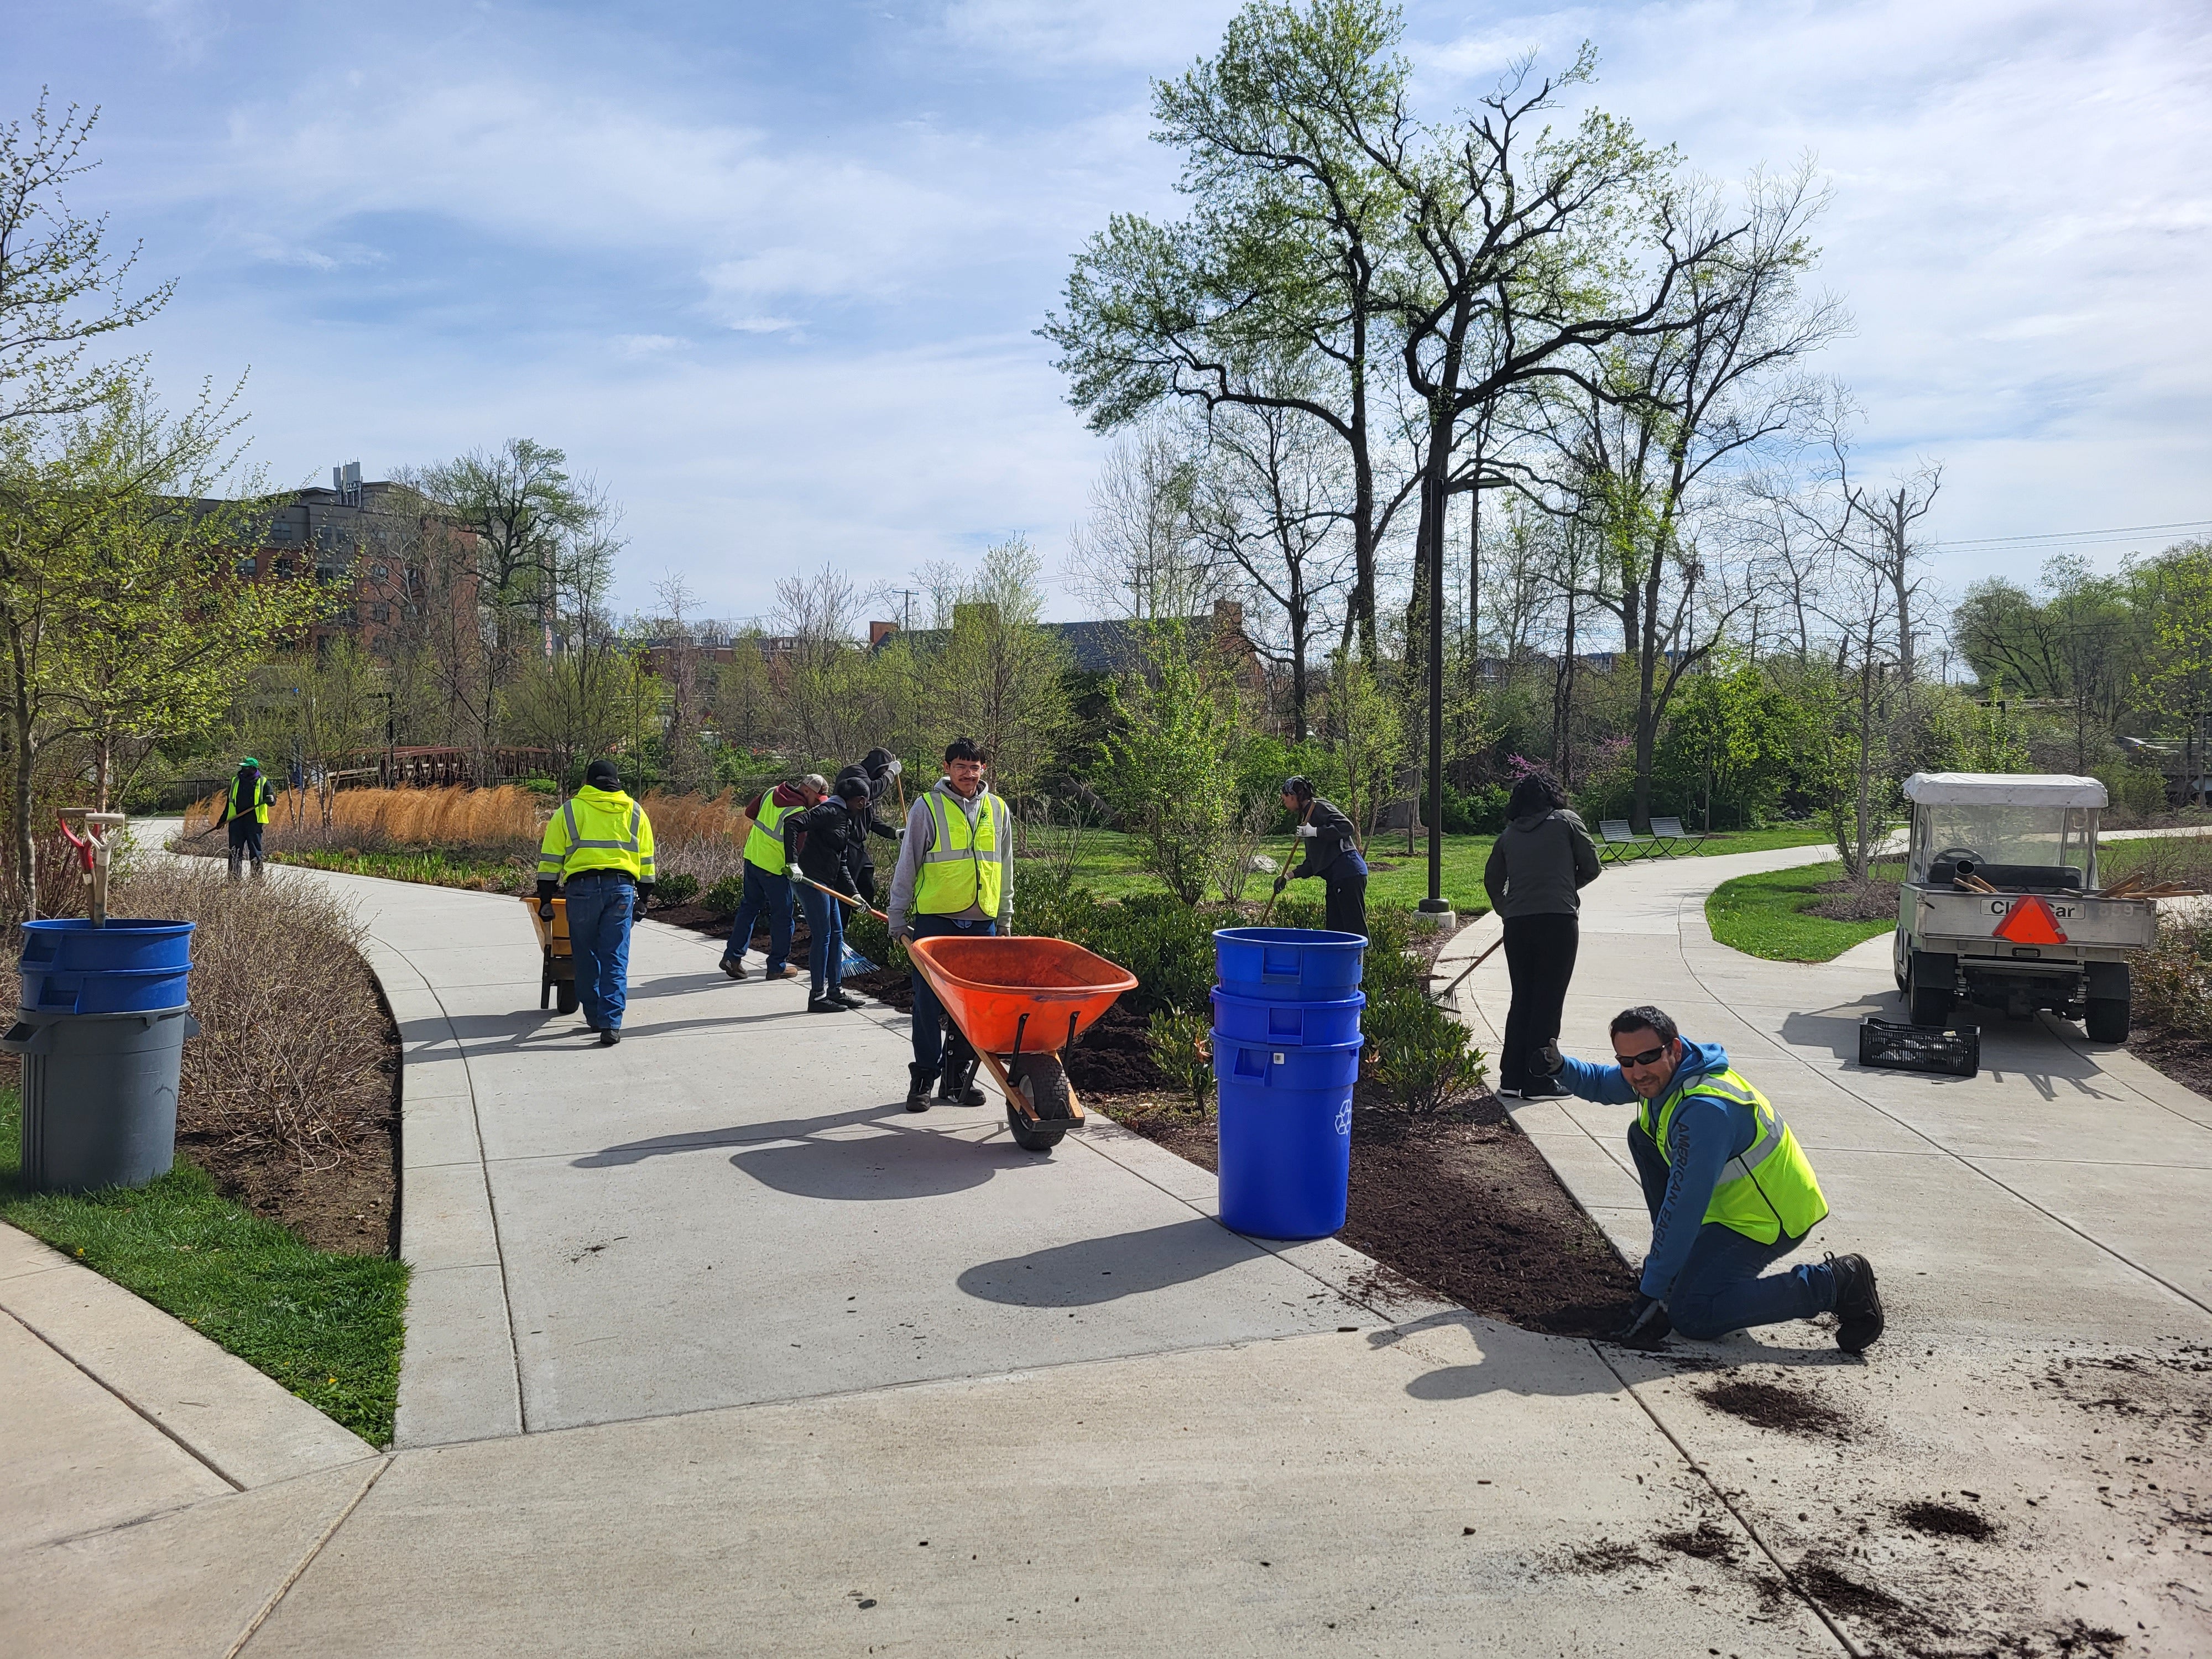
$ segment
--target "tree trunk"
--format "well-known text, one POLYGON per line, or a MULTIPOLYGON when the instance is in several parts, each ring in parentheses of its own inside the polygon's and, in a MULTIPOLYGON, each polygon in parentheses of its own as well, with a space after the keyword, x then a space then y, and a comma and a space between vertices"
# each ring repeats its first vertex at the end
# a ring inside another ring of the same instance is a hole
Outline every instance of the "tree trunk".
POLYGON ((1354 585, 1346 630, 1348 635, 1356 629, 1362 659, 1371 670, 1379 663, 1375 619, 1376 570, 1375 495, 1373 470, 1368 446, 1365 374, 1366 321, 1363 307, 1354 308, 1351 399, 1352 448, 1355 482, 1353 519, 1355 566, 1354 585))
POLYGON ((35 919, 40 915, 32 822, 33 786, 33 769, 35 755, 28 672, 20 633, 15 633, 9 641, 13 681, 11 706, 15 769, 14 807, 15 858, 24 909, 24 920, 35 919))

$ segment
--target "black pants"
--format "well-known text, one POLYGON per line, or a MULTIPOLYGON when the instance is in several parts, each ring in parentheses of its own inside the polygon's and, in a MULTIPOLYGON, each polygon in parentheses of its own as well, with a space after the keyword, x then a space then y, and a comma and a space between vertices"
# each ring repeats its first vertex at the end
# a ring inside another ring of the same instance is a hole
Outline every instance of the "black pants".
POLYGON ((1509 919, 1503 924, 1504 951, 1511 985, 1511 1004, 1505 1025, 1499 1062, 1498 1087, 1519 1090, 1530 1080, 1527 1069, 1529 1054, 1559 1036, 1565 997, 1572 977, 1578 946, 1578 921, 1573 914, 1550 914, 1509 919))
POLYGON ((228 872, 234 878, 240 875, 243 859, 250 859, 258 875, 264 866, 263 827, 255 818, 234 819, 228 821, 228 872))
POLYGON ((1338 880, 1325 880, 1324 926, 1326 929, 1365 935, 1367 932, 1364 902, 1368 877, 1364 873, 1338 880))

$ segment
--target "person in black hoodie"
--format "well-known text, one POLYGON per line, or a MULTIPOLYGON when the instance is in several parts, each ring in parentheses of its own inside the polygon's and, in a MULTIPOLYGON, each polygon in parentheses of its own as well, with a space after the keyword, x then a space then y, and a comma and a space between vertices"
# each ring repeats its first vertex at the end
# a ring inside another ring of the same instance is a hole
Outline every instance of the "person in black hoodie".
POLYGON ((1324 927, 1365 936, 1364 896, 1369 872, 1358 845, 1355 826, 1344 812, 1316 794, 1310 780, 1293 775, 1282 786, 1282 804, 1296 820, 1296 833, 1306 844, 1300 866, 1279 876, 1273 890, 1279 896, 1291 879, 1319 877, 1325 882, 1324 927))
POLYGON ((1532 1099, 1561 1097, 1568 1091, 1530 1066, 1531 1055, 1556 1040, 1578 951, 1578 892, 1601 871, 1598 854, 1580 817, 1568 807, 1565 792, 1550 773, 1537 769, 1516 782, 1508 801, 1508 825, 1495 841, 1483 875, 1486 893, 1503 921, 1504 944, 1512 993, 1499 1058, 1498 1093, 1532 1099))
POLYGON ((828 1013, 860 1007, 864 1000, 842 991, 842 903, 833 893, 852 894, 852 849, 864 839, 868 793, 865 781, 841 777, 831 797, 802 812, 787 815, 781 824, 787 865, 805 879, 795 884, 805 907, 811 936, 809 1012, 828 1013))
POLYGON ((902 770, 902 763, 885 748, 872 748, 860 762, 844 767, 836 775, 834 785, 841 785, 848 779, 857 779, 867 786, 868 796, 861 817, 865 831, 853 850, 852 872, 859 896, 872 907, 876 903, 876 870, 866 836, 872 836, 896 842, 899 839, 899 830, 882 822, 876 815, 876 807, 884 798, 902 770))

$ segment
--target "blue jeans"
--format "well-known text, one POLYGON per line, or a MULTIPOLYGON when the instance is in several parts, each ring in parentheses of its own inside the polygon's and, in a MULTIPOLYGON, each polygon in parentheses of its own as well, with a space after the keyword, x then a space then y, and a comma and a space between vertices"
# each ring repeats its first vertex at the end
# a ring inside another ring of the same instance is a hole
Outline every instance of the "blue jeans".
POLYGON ((841 987, 843 964, 842 905, 834 896, 811 884, 799 888, 811 933, 809 967, 811 995, 818 998, 841 987))
MULTIPOLYGON (((917 970, 913 975, 912 1043, 915 1063, 934 1074, 945 1057, 945 1029, 951 1024, 943 1018, 943 1009, 924 975, 917 970)), ((923 915, 912 918, 912 938, 920 939, 951 935, 968 937, 995 936, 995 922, 981 921, 958 921, 948 916, 923 915)), ((964 1063, 971 1050, 955 1028, 952 1031, 954 1057, 964 1063)))
MULTIPOLYGON (((1780 1274, 1765 1274, 1765 1270, 1804 1242, 1780 1232, 1773 1244, 1765 1244, 1724 1224, 1709 1221, 1702 1224, 1690 1254, 1667 1297, 1668 1314, 1674 1331, 1693 1340, 1715 1340, 1732 1331, 1809 1316, 1834 1308, 1834 1274, 1825 1263, 1805 1263, 1780 1274)), ((1668 1167, 1653 1141, 1639 1127, 1631 1127, 1627 1138, 1650 1212, 1656 1220, 1667 1194, 1668 1167)))
POLYGON ((619 1029, 626 1004, 626 979, 635 890, 629 879, 588 876, 572 878, 566 887, 567 915, 579 995, 586 1024, 595 1030, 619 1029))
POLYGON ((765 915, 769 925, 769 941, 766 966, 771 974, 785 966, 789 957, 793 928, 793 890, 788 876, 770 873, 750 860, 744 860, 741 904, 734 919, 724 956, 740 961, 747 951, 757 921, 765 915))

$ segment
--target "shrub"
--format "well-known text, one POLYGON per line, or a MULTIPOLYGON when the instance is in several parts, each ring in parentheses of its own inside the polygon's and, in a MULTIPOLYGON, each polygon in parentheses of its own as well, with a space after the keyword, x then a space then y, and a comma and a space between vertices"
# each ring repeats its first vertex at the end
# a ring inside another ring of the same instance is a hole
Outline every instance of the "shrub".
POLYGON ((2131 971, 2131 1018, 2136 1029, 2169 1036, 2202 1038, 2212 1027, 2212 930, 2184 921, 2166 921, 2161 924, 2155 945, 2136 959, 2131 971))
POLYGON ((843 933, 848 947, 882 967, 903 971, 909 968, 911 961, 903 941, 890 939, 885 922, 869 912, 847 909, 843 933))
POLYGON ((700 883, 695 876, 682 872, 661 875, 656 882, 656 898, 664 905, 673 906, 684 904, 691 901, 700 891, 700 883))
POLYGON ((1194 910, 1169 894, 1140 894, 1109 906, 1091 902, 1071 912, 1072 930, 1060 935, 1126 967, 1140 982, 1131 998, 1138 1012, 1150 1013, 1164 1009, 1210 1015, 1210 993, 1215 979, 1212 933, 1223 917, 1194 910))
POLYGON ((720 915, 734 916, 742 905, 744 881, 741 872, 723 877, 707 887, 699 902, 707 908, 720 915))
POLYGON ((1407 951, 1408 925, 1402 914, 1386 910, 1371 913, 1363 988, 1369 1000, 1361 1023, 1375 1079, 1393 1101, 1413 1114, 1434 1113, 1480 1081, 1486 1071, 1483 1054, 1473 1047, 1468 1029, 1425 995, 1425 969, 1407 951))
MULTIPOLYGON (((196 860, 137 869, 111 893, 110 914, 194 921, 190 1000, 202 1035, 184 1044, 178 1127, 183 1139, 264 1160, 273 1154, 304 1170, 340 1162, 367 1122, 380 1123, 390 1112, 392 1081, 386 1067, 385 1020, 374 981, 358 951, 366 934, 350 905, 316 884, 285 881, 233 884, 218 860, 196 860)), ((0 962, 0 998, 20 1000, 15 965, 0 962)))
POLYGON ((1189 1097, 1194 1105, 1203 1110, 1209 1100, 1213 1073, 1204 1046, 1209 1036, 1210 1015, 1164 1008, 1153 1013, 1149 1022, 1145 1042, 1154 1064, 1189 1097))

